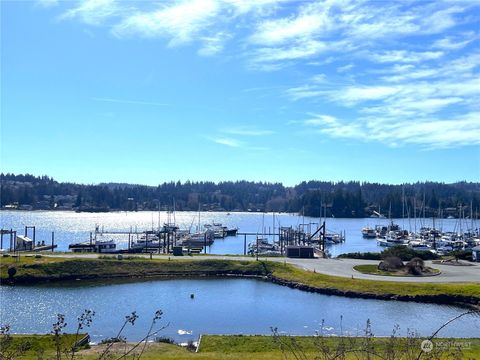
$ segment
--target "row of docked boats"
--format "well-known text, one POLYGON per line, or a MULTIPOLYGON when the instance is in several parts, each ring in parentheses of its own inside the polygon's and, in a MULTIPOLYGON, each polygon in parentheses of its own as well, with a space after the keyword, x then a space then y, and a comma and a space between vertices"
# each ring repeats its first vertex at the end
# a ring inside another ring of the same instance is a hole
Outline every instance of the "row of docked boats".
POLYGON ((420 231, 414 232, 403 229, 392 221, 387 225, 378 225, 373 228, 369 227, 362 228, 362 236, 367 239, 376 239, 378 245, 386 247, 399 246, 407 246, 418 251, 432 251, 442 254, 457 250, 467 250, 480 245, 480 229, 472 229, 465 231, 457 231, 459 232, 448 231, 444 232, 434 228, 426 227, 420 228, 420 231))
MULTIPOLYGON (((128 233, 129 239, 127 252, 136 252, 165 251, 164 247, 177 246, 189 248, 200 248, 212 245, 215 239, 222 239, 231 236, 237 236, 238 228, 230 228, 219 223, 213 223, 211 224, 205 224, 201 231, 192 232, 189 230, 183 230, 173 224, 165 224, 160 230, 149 230, 141 232, 128 233), (130 241, 130 235, 132 235, 132 241, 130 241)), ((116 253, 126 251, 117 249, 117 244, 114 239, 105 240, 103 235, 109 232, 100 231, 98 225, 95 229, 95 235, 90 237, 90 241, 78 243, 70 244, 69 249, 74 252, 116 253)))
POLYGON ((300 229, 296 230, 289 228, 281 228, 279 239, 270 242, 268 238, 262 235, 257 235, 255 240, 248 244, 248 254, 252 255, 273 256, 278 256, 282 255, 282 247, 284 251, 285 246, 302 244, 305 246, 311 246, 315 248, 319 248, 323 242, 327 245, 333 245, 343 243, 345 240, 345 232, 338 233, 334 232, 326 232, 323 240, 323 235, 311 236, 311 234, 304 232, 300 229))

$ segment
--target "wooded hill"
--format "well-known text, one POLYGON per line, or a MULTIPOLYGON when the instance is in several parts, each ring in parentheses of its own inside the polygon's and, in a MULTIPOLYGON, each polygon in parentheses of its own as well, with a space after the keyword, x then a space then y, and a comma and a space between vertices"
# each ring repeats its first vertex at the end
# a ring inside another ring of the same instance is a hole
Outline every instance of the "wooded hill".
POLYGON ((319 217, 321 209, 329 217, 368 217, 375 211, 394 217, 413 216, 413 208, 415 204, 417 216, 469 216, 472 207, 474 215, 480 210, 480 183, 460 182, 449 184, 434 182, 419 182, 410 184, 394 185, 352 181, 346 182, 313 181, 303 182, 290 188, 278 183, 252 182, 248 181, 204 182, 167 182, 156 186, 152 186, 112 183, 89 185, 58 182, 47 176, 3 174, 0 175, 1 185, 0 205, 4 208, 37 209, 52 209, 90 211, 122 210, 126 211, 147 210, 172 210, 174 206, 179 211, 215 210, 220 211, 267 211, 303 213, 307 216, 319 217))

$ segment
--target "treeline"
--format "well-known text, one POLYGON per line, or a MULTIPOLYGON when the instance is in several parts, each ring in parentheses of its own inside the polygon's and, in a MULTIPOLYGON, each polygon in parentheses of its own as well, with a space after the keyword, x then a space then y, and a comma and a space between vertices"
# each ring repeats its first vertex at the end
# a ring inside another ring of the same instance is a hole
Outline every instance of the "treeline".
POLYGON ((2 208, 63 209, 71 209, 83 211, 112 210, 134 211, 139 210, 169 210, 190 211, 205 210, 228 211, 269 211, 302 213, 307 216, 348 217, 366 217, 376 212, 394 217, 413 216, 413 208, 418 216, 463 216, 462 211, 469 215, 470 207, 475 211, 480 208, 480 183, 461 182, 450 184, 427 182, 398 185, 389 185, 376 183, 311 181, 301 183, 293 187, 286 187, 279 183, 269 183, 244 181, 210 182, 168 182, 155 186, 149 186, 113 183, 93 185, 58 182, 47 176, 2 174, 0 176, 1 184, 0 203, 2 208))

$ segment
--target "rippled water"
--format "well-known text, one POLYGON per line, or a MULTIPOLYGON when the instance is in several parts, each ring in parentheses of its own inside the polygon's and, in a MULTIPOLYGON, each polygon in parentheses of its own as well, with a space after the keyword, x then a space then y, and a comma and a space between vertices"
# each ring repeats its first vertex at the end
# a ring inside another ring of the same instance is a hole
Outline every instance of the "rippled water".
MULTIPOLYGON (((55 240, 58 245, 57 250, 67 251, 70 243, 85 241, 89 240, 89 232, 94 231, 95 225, 102 227, 106 230, 120 230, 127 231, 131 228, 141 230, 156 228, 168 220, 168 215, 164 212, 141 212, 77 213, 69 211, 0 211, 0 227, 16 230, 23 234, 25 225, 36 225, 36 240, 44 240, 47 244, 51 242, 51 232, 55 231, 55 240)), ((216 222, 231 227, 238 227, 241 232, 257 233, 262 231, 262 225, 268 233, 275 227, 277 233, 279 226, 297 226, 301 224, 309 224, 315 230, 320 218, 303 217, 290 214, 232 213, 228 215, 224 212, 201 212, 200 217, 201 224, 216 222)), ((334 256, 345 252, 368 251, 381 251, 375 240, 362 239, 360 229, 368 225, 385 224, 389 221, 385 219, 344 219, 328 218, 327 223, 327 231, 340 232, 346 231, 346 242, 342 244, 329 246, 329 251, 334 256)), ((216 239, 212 246, 208 248, 208 252, 215 254, 243 254, 244 242, 243 236, 216 239)), ((198 212, 176 212, 174 221, 183 229, 195 228, 198 223, 198 212)), ((454 230, 460 227, 458 220, 452 219, 436 220, 436 225, 444 230, 454 230)), ((418 221, 397 218, 396 222, 406 229, 419 229, 422 224, 418 221)), ((126 248, 128 243, 128 236, 109 236, 108 239, 113 238, 118 242, 118 248, 126 248)), ((431 226, 431 219, 427 219, 422 225, 431 226)), ((4 236, 4 247, 8 247, 8 237, 4 236)), ((471 224, 463 222, 462 226, 465 230, 471 224)), ((252 241, 255 237, 248 237, 247 242, 252 241)))
MULTIPOLYGON (((0 287, 0 323, 11 325, 13 333, 48 333, 55 320, 55 313, 66 314, 67 331, 73 332, 76 319, 84 309, 93 309, 97 312, 92 326, 88 331, 94 341, 115 335, 121 325, 125 315, 136 310, 140 317, 134 327, 127 326, 125 335, 132 340, 141 338, 148 328, 150 319, 157 309, 162 309, 165 315, 160 324, 170 324, 161 334, 181 342, 197 338, 201 334, 269 334, 272 326, 285 333, 311 335, 322 331, 321 324, 324 319, 323 333, 328 334, 337 334, 341 332, 356 335, 361 335, 369 318, 375 335, 390 335, 395 323, 400 326, 400 335, 406 335, 408 329, 423 335, 429 335, 449 319, 463 312, 461 308, 428 304, 344 298, 310 293, 252 279, 184 279, 180 280, 162 280, 104 285, 83 282, 67 285, 50 285, 30 287, 0 287), (190 294, 196 295, 191 300, 190 294)), ((440 332, 440 337, 480 337, 480 317, 471 316, 454 323, 440 332)))

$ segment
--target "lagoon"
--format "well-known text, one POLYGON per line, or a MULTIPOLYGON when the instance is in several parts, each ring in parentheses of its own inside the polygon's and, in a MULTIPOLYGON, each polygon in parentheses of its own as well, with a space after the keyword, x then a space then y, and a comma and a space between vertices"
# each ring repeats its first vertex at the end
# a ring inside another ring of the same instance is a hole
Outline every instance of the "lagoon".
MULTIPOLYGON (((305 292, 254 279, 178 279, 174 280, 153 280, 137 282, 112 282, 108 284, 96 282, 82 282, 30 286, 0 287, 0 324, 10 324, 13 333, 49 333, 56 313, 66 314, 67 332, 74 332, 76 319, 87 308, 97 312, 92 326, 88 331, 95 342, 105 338, 115 336, 125 316, 135 310, 140 317, 134 327, 127 326, 125 334, 129 340, 138 340, 147 331, 151 318, 157 309, 164 311, 164 317, 160 324, 170 324, 161 334, 182 342, 197 340, 200 334, 271 334, 270 327, 277 327, 281 333, 296 335, 311 335, 322 332, 329 335, 349 334, 362 336, 367 320, 371 321, 373 334, 377 336, 389 336, 396 324, 400 327, 398 335, 406 335, 410 331, 425 336, 430 335, 446 321, 465 311, 461 308, 440 305, 405 302, 356 299, 305 292)), ((439 337, 480 337, 480 316, 467 316, 440 331, 439 337)))

